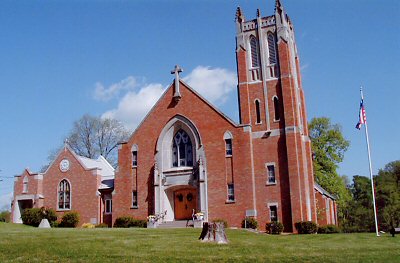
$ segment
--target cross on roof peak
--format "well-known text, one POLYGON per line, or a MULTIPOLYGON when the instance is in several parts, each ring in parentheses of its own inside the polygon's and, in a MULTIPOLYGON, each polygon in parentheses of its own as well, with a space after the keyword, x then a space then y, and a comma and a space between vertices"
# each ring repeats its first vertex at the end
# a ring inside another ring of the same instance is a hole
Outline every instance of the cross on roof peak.
POLYGON ((175 75, 175 87, 174 96, 173 96, 177 102, 179 101, 181 97, 179 83, 179 72, 180 74, 183 70, 182 69, 179 65, 175 65, 174 69, 170 73, 175 75))

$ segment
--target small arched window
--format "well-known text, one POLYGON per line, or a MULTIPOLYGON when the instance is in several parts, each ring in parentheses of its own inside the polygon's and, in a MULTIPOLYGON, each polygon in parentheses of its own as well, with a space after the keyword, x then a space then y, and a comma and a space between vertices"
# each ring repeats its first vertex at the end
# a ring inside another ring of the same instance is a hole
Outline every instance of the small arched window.
POLYGON ((274 111, 274 120, 276 121, 280 120, 279 102, 279 100, 277 96, 275 96, 273 97, 274 111))
POLYGON ((261 122, 261 117, 260 106, 260 102, 257 98, 255 101, 256 118, 256 124, 260 124, 261 122))
POLYGON ((70 185, 68 181, 64 179, 64 180, 61 181, 58 188, 58 208, 61 209, 70 209, 71 207, 71 196, 70 185))
POLYGON ((232 139, 233 137, 230 131, 226 131, 224 134, 223 139, 224 137, 225 144, 225 148, 226 156, 232 156, 232 139))
POLYGON ((193 166, 193 156, 192 143, 189 136, 188 135, 184 130, 180 129, 175 135, 173 139, 173 145, 172 149, 173 157, 173 167, 188 166, 193 166))
POLYGON ((268 33, 267 40, 268 40, 268 44, 269 60, 269 64, 275 64, 277 62, 276 53, 276 47, 275 38, 273 34, 274 33, 268 33))
POLYGON ((135 144, 134 144, 131 149, 132 153, 132 167, 136 167, 138 163, 138 146, 135 144))
POLYGON ((252 35, 250 38, 251 57, 251 64, 253 68, 255 67, 259 67, 259 60, 258 45, 256 37, 252 35))

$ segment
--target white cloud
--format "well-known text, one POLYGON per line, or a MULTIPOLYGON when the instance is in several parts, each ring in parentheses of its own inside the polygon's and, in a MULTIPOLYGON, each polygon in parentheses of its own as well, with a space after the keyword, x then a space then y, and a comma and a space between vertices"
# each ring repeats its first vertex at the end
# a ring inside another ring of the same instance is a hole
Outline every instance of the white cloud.
POLYGON ((13 197, 13 193, 11 191, 10 193, 4 194, 0 196, 0 211, 3 210, 9 210, 10 208, 11 201, 13 197))
MULTIPOLYGON (((104 118, 114 118, 123 122, 129 130, 134 130, 148 113, 166 89, 163 85, 158 83, 148 84, 140 84, 135 77, 129 77, 116 84, 111 85, 108 89, 102 88, 98 89, 100 96, 108 97, 123 90, 127 90, 125 94, 119 102, 117 108, 106 112, 101 116, 104 118), (132 83, 126 85, 123 83, 132 83)), ((235 90, 237 82, 236 78, 236 74, 225 69, 219 68, 213 69, 209 67, 199 66, 182 79, 203 96, 210 101, 217 104, 221 104, 225 102, 229 94, 235 90)))
POLYGON ((117 108, 106 112, 101 116, 104 118, 113 118, 117 119, 121 121, 130 129, 135 129, 137 126, 161 96, 165 89, 161 84, 150 84, 142 87, 137 91, 130 91, 126 93, 119 103, 117 108))
POLYGON ((208 100, 214 103, 219 104, 223 104, 226 100, 228 94, 235 90, 237 83, 237 78, 235 73, 223 68, 217 68, 213 69, 209 67, 198 66, 187 76, 182 79, 186 82, 208 100))
POLYGON ((136 87, 138 86, 138 82, 136 78, 130 76, 126 78, 117 83, 115 83, 106 88, 101 82, 97 82, 95 85, 96 87, 93 94, 94 98, 94 99, 102 101, 107 101, 117 96, 118 96, 121 91, 127 91, 132 90, 136 87))

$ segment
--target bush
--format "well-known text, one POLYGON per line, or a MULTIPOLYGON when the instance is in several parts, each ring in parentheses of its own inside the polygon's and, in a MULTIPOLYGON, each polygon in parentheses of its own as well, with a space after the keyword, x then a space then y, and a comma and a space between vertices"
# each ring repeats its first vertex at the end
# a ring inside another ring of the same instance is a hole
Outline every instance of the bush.
POLYGON ((135 219, 133 217, 127 216, 123 216, 118 218, 117 218, 114 223, 114 227, 121 228, 138 227, 142 228, 146 228, 147 226, 147 220, 135 219))
POLYGON ((57 215, 56 213, 53 209, 49 208, 43 207, 41 208, 35 208, 25 209, 22 214, 21 216, 23 223, 23 224, 32 226, 37 227, 38 227, 42 219, 47 219, 49 222, 51 226, 53 222, 57 221, 57 215))
POLYGON ((245 217, 247 218, 243 219, 242 224, 242 228, 246 228, 257 229, 258 225, 258 223, 256 219, 252 217, 245 217))
POLYGON ((11 214, 11 212, 9 211, 3 211, 1 212, 0 213, 0 222, 6 222, 6 223, 10 222, 11 214))
POLYGON ((226 220, 222 219, 218 219, 220 218, 212 220, 213 223, 217 223, 222 222, 224 224, 224 228, 228 228, 228 224, 226 220))
POLYGON ((281 234, 283 232, 284 228, 283 224, 279 222, 269 222, 267 223, 266 224, 266 232, 269 234, 281 234))
POLYGON ((62 217, 61 221, 59 225, 59 227, 62 227, 73 228, 77 226, 79 222, 79 214, 76 212, 66 212, 62 217))
POLYGON ((340 229, 335 225, 324 225, 326 226, 322 226, 318 227, 318 229, 317 233, 321 234, 325 234, 338 233, 340 232, 340 229))
POLYGON ((297 230, 299 234, 313 234, 317 233, 317 228, 318 228, 316 223, 311 221, 301 221, 296 223, 295 222, 295 227, 297 230))
POLYGON ((100 223, 100 224, 95 225, 95 228, 108 228, 109 227, 108 224, 104 223, 100 223))
POLYGON ((4 211, 0 212, 0 222, 4 222, 9 223, 11 218, 11 212, 9 211, 4 211))
POLYGON ((95 228, 95 225, 90 223, 84 223, 82 226, 82 228, 87 228, 92 229, 90 228, 95 228))

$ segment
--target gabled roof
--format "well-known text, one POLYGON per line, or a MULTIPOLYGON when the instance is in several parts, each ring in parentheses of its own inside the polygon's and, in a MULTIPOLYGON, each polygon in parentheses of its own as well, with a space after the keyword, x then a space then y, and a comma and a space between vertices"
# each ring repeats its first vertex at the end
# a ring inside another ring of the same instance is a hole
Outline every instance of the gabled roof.
POLYGON ((321 194, 326 196, 334 200, 338 199, 337 198, 328 192, 318 184, 316 183, 314 183, 314 189, 321 193, 321 194))
POLYGON ((96 159, 92 159, 78 155, 77 155, 67 143, 65 143, 64 146, 59 152, 54 159, 49 165, 47 169, 44 173, 45 174, 47 173, 50 168, 54 165, 54 163, 62 153, 64 151, 69 151, 81 165, 85 170, 93 170, 97 169, 103 180, 109 179, 113 179, 114 178, 115 170, 108 162, 103 156, 100 156, 96 159))
MULTIPOLYGON (((197 96, 198 98, 204 102, 213 110, 223 118, 233 125, 235 127, 240 127, 243 125, 238 124, 226 115, 210 102, 206 99, 200 94, 181 79, 179 79, 179 82, 184 85, 187 89, 197 96)), ((148 117, 157 106, 163 99, 168 92, 168 91, 174 87, 174 82, 169 85, 169 86, 164 92, 142 120, 133 132, 130 137, 131 138, 141 126, 148 117)), ((125 141, 126 142, 121 142, 122 144, 127 142, 125 141)))

